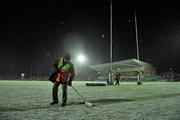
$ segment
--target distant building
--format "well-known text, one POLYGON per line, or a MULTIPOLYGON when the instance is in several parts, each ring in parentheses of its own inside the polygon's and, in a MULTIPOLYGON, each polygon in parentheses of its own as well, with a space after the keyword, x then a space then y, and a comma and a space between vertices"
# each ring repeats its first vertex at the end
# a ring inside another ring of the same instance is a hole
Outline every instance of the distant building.
MULTIPOLYGON (((141 78, 147 77, 153 75, 157 74, 156 73, 155 69, 154 68, 151 64, 141 61, 134 59, 129 59, 127 60, 112 62, 112 66, 113 78, 114 79, 117 74, 121 74, 122 79, 125 80, 133 80, 133 79, 137 80, 138 74, 139 73, 141 78)), ((106 80, 108 79, 108 75, 111 65, 110 63, 103 63, 105 64, 101 64, 91 65, 90 68, 97 71, 98 73, 98 79, 101 80, 106 80)))
POLYGON ((172 72, 168 71, 169 72, 165 72, 161 74, 161 78, 166 81, 172 82, 176 81, 174 82, 180 82, 180 73, 173 73, 172 75, 172 72))

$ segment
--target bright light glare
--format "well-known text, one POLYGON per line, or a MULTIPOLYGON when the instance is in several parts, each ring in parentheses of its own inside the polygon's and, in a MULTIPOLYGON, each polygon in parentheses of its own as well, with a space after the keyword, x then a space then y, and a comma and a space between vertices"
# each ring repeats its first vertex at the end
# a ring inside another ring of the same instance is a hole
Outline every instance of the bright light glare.
POLYGON ((78 62, 82 63, 85 62, 85 56, 83 55, 79 55, 77 58, 78 62))

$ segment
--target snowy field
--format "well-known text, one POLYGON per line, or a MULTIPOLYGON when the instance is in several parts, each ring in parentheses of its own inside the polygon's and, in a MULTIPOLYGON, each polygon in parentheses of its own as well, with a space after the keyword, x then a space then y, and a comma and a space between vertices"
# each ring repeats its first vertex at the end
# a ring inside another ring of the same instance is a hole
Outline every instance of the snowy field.
MULTIPOLYGON (((64 120, 180 120, 180 83, 172 82, 155 82, 143 83, 143 85, 136 85, 136 82, 132 82, 130 83, 124 82, 123 85, 117 86, 85 86, 85 82, 73 82, 73 86, 90 102, 91 102, 95 105, 91 107, 87 107, 83 104, 83 100, 75 93, 71 87, 68 87, 68 101, 66 107, 61 107, 61 104, 50 106, 49 104, 51 101, 51 94, 52 84, 48 81, 7 81, 3 80, 5 81, 0 81, 0 120, 64 120)), ((59 91, 59 98, 61 101, 61 85, 59 91)))

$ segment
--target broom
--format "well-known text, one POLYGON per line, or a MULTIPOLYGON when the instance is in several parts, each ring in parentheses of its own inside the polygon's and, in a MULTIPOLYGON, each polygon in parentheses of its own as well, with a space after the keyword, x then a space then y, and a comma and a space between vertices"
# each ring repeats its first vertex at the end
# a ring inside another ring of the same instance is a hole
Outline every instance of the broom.
POLYGON ((85 106, 89 107, 93 106, 93 103, 86 101, 86 100, 76 89, 72 86, 71 86, 76 93, 78 93, 78 94, 84 101, 85 106))

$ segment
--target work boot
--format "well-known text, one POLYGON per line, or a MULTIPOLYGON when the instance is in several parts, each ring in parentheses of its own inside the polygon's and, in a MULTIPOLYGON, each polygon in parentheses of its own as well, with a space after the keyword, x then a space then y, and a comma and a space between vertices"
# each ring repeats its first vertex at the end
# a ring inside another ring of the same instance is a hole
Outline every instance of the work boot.
POLYGON ((50 103, 50 105, 54 105, 60 103, 58 101, 54 101, 50 103))
POLYGON ((62 103, 61 106, 64 107, 67 105, 64 103, 62 103))

